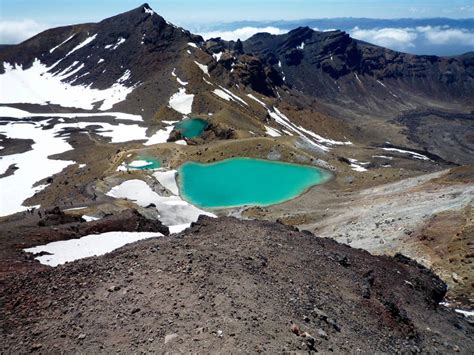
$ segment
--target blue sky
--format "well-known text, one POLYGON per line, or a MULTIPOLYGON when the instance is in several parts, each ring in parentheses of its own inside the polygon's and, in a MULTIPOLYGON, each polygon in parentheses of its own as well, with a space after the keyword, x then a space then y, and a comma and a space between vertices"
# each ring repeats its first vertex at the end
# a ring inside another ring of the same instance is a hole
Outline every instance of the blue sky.
MULTIPOLYGON (((386 18, 429 18, 438 17, 461 18, 474 18, 474 0, 297 0, 150 0, 147 1, 154 10, 171 22, 208 37, 222 37, 226 39, 244 39, 257 32, 285 33, 286 29, 265 27, 264 20, 290 20, 345 17, 386 18), (239 28, 227 28, 223 23, 242 20, 255 20, 258 24, 251 27, 238 24, 239 28)), ((99 21, 103 19, 135 8, 143 4, 146 0, 0 0, 0 44, 12 44, 19 43, 46 29, 56 26, 99 21)), ((474 50, 474 28, 450 28, 443 23, 429 27, 419 27, 427 25, 414 25, 410 28, 358 27, 344 29, 356 38, 393 49, 418 54, 452 55, 474 50)))
MULTIPOLYGON (((474 4, 472 0, 361 0, 357 1, 339 0, 236 0, 232 1, 220 0, 150 0, 148 2, 152 8, 169 20, 179 24, 185 24, 212 21, 224 22, 249 19, 256 20, 270 20, 333 17, 360 17, 383 18, 418 17, 444 17, 459 18, 474 17, 474 4)), ((53 25, 96 21, 138 6, 145 1, 127 0, 0 0, 2 20, 16 21, 26 19, 53 25)))

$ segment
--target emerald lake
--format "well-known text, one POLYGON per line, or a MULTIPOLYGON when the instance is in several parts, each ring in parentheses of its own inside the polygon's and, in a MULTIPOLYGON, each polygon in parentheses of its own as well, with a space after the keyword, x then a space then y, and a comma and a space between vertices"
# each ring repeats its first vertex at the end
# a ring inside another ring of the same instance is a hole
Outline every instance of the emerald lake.
POLYGON ((182 197, 189 202, 202 208, 223 208, 250 205, 266 206, 283 202, 296 197, 314 185, 321 184, 329 180, 331 174, 324 170, 311 166, 300 165, 248 158, 234 158, 211 164, 204 164, 192 162, 185 163, 178 169, 179 175, 178 181, 182 197))
POLYGON ((208 126, 208 122, 202 119, 198 118, 192 118, 190 119, 186 119, 180 122, 175 125, 176 130, 180 131, 183 137, 190 139, 199 137, 208 126))

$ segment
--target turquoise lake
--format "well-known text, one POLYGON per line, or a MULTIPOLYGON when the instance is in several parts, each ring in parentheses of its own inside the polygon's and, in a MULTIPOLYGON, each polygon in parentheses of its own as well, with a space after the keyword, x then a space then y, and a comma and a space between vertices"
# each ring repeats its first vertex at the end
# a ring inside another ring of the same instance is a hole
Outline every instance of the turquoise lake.
POLYGON ((221 208, 251 205, 266 206, 283 202, 296 197, 315 185, 328 181, 331 176, 329 172, 315 167, 248 158, 234 158, 211 164, 204 164, 192 162, 185 163, 178 169, 179 175, 178 181, 182 197, 189 202, 202 208, 221 208))
POLYGON ((187 119, 180 122, 175 125, 176 129, 181 132, 182 136, 186 138, 191 139, 199 137, 208 126, 208 122, 202 119, 198 118, 190 118, 192 119, 187 119))

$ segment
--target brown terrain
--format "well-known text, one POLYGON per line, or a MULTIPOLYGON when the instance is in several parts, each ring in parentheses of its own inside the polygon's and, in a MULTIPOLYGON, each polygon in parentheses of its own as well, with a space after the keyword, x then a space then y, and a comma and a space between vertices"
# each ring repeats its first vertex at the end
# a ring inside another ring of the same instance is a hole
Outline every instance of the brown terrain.
POLYGON ((1 293, 3 326, 2 335, 3 350, 12 353, 35 351, 44 353, 77 352, 259 352, 310 351, 329 352, 451 352, 469 353, 474 346, 473 327, 465 318, 438 304, 446 293, 446 286, 432 272, 402 256, 388 257, 375 257, 364 251, 356 249, 275 223, 252 221, 243 222, 233 218, 214 219, 202 217, 190 229, 176 236, 153 239, 128 246, 103 257, 91 258, 55 268, 19 274, 4 281, 1 293))

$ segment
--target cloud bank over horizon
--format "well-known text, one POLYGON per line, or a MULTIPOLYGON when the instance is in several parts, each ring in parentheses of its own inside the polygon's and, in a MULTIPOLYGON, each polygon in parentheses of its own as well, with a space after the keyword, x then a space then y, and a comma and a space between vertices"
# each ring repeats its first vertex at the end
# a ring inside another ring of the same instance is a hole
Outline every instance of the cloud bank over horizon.
MULTIPOLYGON (((423 26, 400 28, 391 27, 383 28, 361 28, 357 26, 351 29, 346 30, 352 37, 366 42, 398 51, 406 52, 414 54, 439 55, 456 55, 463 54, 470 51, 474 51, 474 30, 459 28, 452 28, 448 26, 423 26)), ((219 37, 225 40, 235 40, 239 39, 243 41, 260 32, 267 32, 271 34, 284 34, 290 30, 272 26, 262 27, 251 27, 249 26, 230 30, 203 32, 197 32, 207 39, 219 37)), ((312 28, 316 31, 331 31, 335 29, 328 29, 312 28)))
POLYGON ((24 20, 2 21, 0 23, 0 44, 16 44, 30 38, 44 30, 50 27, 49 25, 41 24, 31 19, 22 19, 24 20))

